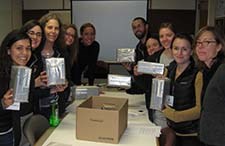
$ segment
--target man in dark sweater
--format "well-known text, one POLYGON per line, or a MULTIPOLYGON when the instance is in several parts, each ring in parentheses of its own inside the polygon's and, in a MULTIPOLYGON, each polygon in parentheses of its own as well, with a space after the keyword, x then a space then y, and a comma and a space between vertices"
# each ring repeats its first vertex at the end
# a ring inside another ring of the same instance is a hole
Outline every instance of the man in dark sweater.
MULTIPOLYGON (((133 75, 133 68, 137 63, 138 61, 146 59, 146 58, 148 55, 147 53, 146 42, 149 36, 148 25, 145 19, 141 17, 137 17, 135 18, 134 18, 131 25, 132 27, 133 32, 137 39, 139 39, 139 41, 137 45, 136 44, 135 53, 135 60, 134 64, 123 64, 124 66, 128 71, 131 75, 132 77, 133 75)), ((132 78, 131 88, 127 90, 127 93, 134 94, 140 94, 144 93, 143 89, 137 85, 135 80, 136 79, 132 78)))

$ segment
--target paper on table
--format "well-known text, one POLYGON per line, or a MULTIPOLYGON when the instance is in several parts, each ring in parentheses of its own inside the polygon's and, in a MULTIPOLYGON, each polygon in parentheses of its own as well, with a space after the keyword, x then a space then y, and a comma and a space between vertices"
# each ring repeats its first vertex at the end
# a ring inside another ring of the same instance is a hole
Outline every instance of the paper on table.
POLYGON ((161 131, 160 133, 161 127, 159 126, 151 126, 144 124, 130 124, 132 123, 128 124, 128 127, 125 132, 124 135, 140 136, 148 136, 159 137, 161 133, 161 131))
POLYGON ((46 146, 73 146, 69 144, 65 144, 57 142, 51 142, 46 146))

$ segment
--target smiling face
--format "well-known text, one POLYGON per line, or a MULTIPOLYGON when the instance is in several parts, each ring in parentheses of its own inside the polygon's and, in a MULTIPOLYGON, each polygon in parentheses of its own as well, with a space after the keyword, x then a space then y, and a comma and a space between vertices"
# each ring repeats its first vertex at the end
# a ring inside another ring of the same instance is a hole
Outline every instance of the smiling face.
POLYGON ((31 56, 31 45, 29 40, 27 39, 21 39, 23 40, 19 40, 14 43, 13 44, 9 50, 8 51, 8 55, 10 55, 13 63, 14 65, 18 65, 25 66, 28 62, 31 56))
POLYGON ((192 51, 190 42, 185 39, 177 38, 173 41, 172 48, 172 54, 177 64, 184 64, 189 63, 191 55, 192 55, 192 51))
POLYGON ((93 28, 91 27, 85 27, 81 35, 82 41, 85 46, 89 46, 94 42, 95 38, 95 32, 93 28))
POLYGON ((35 49, 40 45, 42 37, 42 31, 40 26, 38 25, 35 26, 28 31, 27 33, 31 39, 32 41, 32 49, 35 49))
POLYGON ((46 24, 44 28, 45 33, 46 41, 53 43, 55 42, 58 37, 60 29, 59 26, 59 22, 55 19, 50 19, 46 24))
POLYGON ((143 38, 144 38, 145 35, 147 30, 146 26, 142 20, 138 19, 132 22, 132 29, 135 36, 140 40, 143 38))
POLYGON ((68 46, 72 45, 75 39, 75 37, 78 37, 74 35, 76 34, 76 32, 72 27, 68 27, 70 28, 67 28, 65 34, 64 39, 67 46, 68 46))
POLYGON ((146 44, 148 55, 152 55, 154 53, 160 50, 161 48, 159 43, 157 39, 151 38, 149 38, 146 43, 146 44))
POLYGON ((171 29, 167 28, 161 28, 159 31, 159 36, 161 44, 165 49, 170 49, 173 38, 175 35, 174 33, 171 29))
POLYGON ((196 53, 197 55, 199 60, 204 62, 205 64, 209 66, 211 63, 213 59, 214 58, 216 57, 218 53, 221 49, 221 44, 218 44, 215 39, 215 37, 212 32, 208 31, 203 32, 199 37, 198 37, 196 41, 196 45, 195 50, 196 48, 196 53))

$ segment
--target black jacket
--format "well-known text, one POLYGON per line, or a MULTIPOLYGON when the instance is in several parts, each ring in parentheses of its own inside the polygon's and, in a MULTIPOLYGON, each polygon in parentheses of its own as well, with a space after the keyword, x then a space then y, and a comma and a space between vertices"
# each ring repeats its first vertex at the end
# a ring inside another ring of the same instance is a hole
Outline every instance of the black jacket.
POLYGON ((20 116, 24 116, 32 112, 36 113, 38 102, 34 97, 34 95, 33 95, 35 91, 34 89, 35 87, 35 78, 39 75, 38 72, 39 74, 38 68, 36 64, 38 61, 38 60, 37 56, 33 53, 30 60, 29 61, 27 65, 29 67, 32 69, 31 81, 30 84, 29 99, 28 103, 21 103, 20 106, 20 116))
POLYGON ((170 95, 174 96, 174 101, 173 106, 167 106, 167 108, 163 111, 165 114, 168 120, 168 125, 178 133, 183 134, 188 134, 197 133, 199 120, 200 112, 200 95, 203 82, 202 80, 202 76, 201 72, 198 71, 197 67, 196 67, 193 59, 191 59, 191 62, 188 67, 184 70, 179 77, 175 79, 177 65, 175 61, 169 64, 167 77, 171 79, 171 88, 170 95), (199 74, 198 79, 197 77, 197 73, 199 74))
POLYGON ((80 38, 79 43, 79 47, 78 56, 77 64, 76 62, 72 68, 72 72, 73 72, 72 78, 73 82, 77 85, 80 85, 81 83, 81 78, 82 74, 84 71, 87 66, 87 72, 89 85, 93 85, 94 84, 95 74, 94 76, 96 65, 98 58, 100 47, 99 43, 96 41, 95 41, 89 46, 85 46, 82 42, 80 38))
MULTIPOLYGON (((4 132, 8 130, 12 127, 13 128, 14 140, 15 146, 18 146, 20 142, 21 135, 20 120, 20 115, 19 111, 5 110, 2 105, 1 103, 0 106, 0 132, 4 132)), ((0 100, 8 90, 9 88, 10 75, 2 73, 0 73, 0 100)))
MULTIPOLYGON (((38 87, 33 91, 33 92, 35 107, 34 106, 35 111, 33 112, 38 113, 39 113, 39 100, 43 98, 49 97, 51 95, 50 90, 50 88, 45 88, 45 89, 38 87)), ((61 57, 65 59, 66 77, 67 80, 70 81, 70 76, 71 78, 70 71, 70 67, 69 58, 65 57, 65 52, 62 50, 55 48, 54 47, 54 52, 53 57, 61 57)), ((38 61, 34 64, 34 68, 37 70, 35 74, 40 75, 40 74, 44 69, 44 65, 42 59, 41 52, 36 52, 36 54, 38 61)), ((65 102, 63 101, 64 99, 67 94, 64 94, 64 92, 61 92, 57 94, 60 96, 58 103, 59 103, 59 113, 60 115, 63 114, 65 106, 65 102)))

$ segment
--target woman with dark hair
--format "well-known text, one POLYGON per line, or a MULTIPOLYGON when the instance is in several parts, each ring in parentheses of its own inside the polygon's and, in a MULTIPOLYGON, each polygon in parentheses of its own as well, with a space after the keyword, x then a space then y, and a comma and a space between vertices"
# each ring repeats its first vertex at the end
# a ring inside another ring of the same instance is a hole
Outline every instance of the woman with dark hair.
POLYGON ((79 43, 78 38, 78 32, 77 27, 73 24, 68 24, 70 25, 66 25, 62 26, 64 27, 64 38, 67 50, 70 57, 69 56, 70 60, 70 64, 72 68, 73 64, 77 62, 78 48, 79 45, 77 44, 79 43))
POLYGON ((9 88, 9 87, 11 68, 12 65, 25 66, 26 66, 31 56, 31 41, 28 35, 24 33, 19 32, 18 30, 13 30, 15 31, 10 32, 4 39, 1 45, 0 50, 0 83, 1 81, 0 88, 0 101, 1 99, 0 108, 0 145, 3 146, 18 146, 20 141, 21 132, 20 125, 20 115, 19 111, 17 111, 7 110, 7 106, 8 107, 14 103, 13 98, 13 90, 9 88))
MULTIPOLYGON (((165 116, 162 112, 158 110, 150 109, 150 105, 152 80, 153 76, 152 75, 144 74, 142 78, 138 78, 140 79, 136 81, 139 86, 142 86, 145 91, 145 97, 146 107, 148 111, 149 119, 154 123, 159 126, 161 126, 161 133, 162 133, 159 140, 160 140, 160 145, 164 146, 172 146, 174 137, 174 135, 171 131, 167 124, 167 120, 165 116)), ((175 31, 173 24, 168 22, 167 22, 160 24, 159 33, 159 39, 163 49, 161 49, 153 54, 149 56, 144 60, 150 62, 155 62, 163 64, 167 67, 173 60, 171 45, 176 32, 175 31)), ((135 76, 139 76, 141 74, 137 72, 137 65, 134 69, 134 72, 135 76)))
MULTIPOLYGON (((42 82, 43 79, 48 77, 44 75, 44 72, 40 73, 38 66, 36 64, 38 61, 38 59, 35 53, 36 52, 41 48, 43 41, 43 31, 42 27, 38 21, 36 20, 30 20, 24 24, 20 30, 21 32, 25 33, 31 38, 32 46, 32 53, 31 58, 28 63, 27 66, 30 66, 28 67, 32 68, 32 74, 35 79, 35 86, 38 87, 44 85, 44 82, 42 82), (41 79, 42 77, 42 80, 41 79)), ((36 98, 33 98, 34 102, 32 103, 22 103, 21 106, 21 113, 20 111, 21 119, 21 126, 22 128, 24 123, 33 113, 37 113, 38 105, 38 101, 36 101, 36 98)), ((23 146, 29 145, 29 144, 25 136, 22 133, 22 137, 20 145, 23 146)))
POLYGON ((32 72, 34 76, 35 80, 35 86, 42 86, 44 84, 41 80, 40 78, 46 78, 46 76, 40 76, 45 73, 40 73, 38 66, 36 64, 38 60, 37 55, 36 57, 36 52, 40 51, 40 50, 43 46, 44 34, 43 29, 40 23, 36 20, 31 20, 27 22, 21 27, 20 31, 24 33, 27 33, 30 38, 31 38, 32 44, 32 54, 31 58, 28 63, 28 66, 32 68, 33 72, 32 72))
POLYGON ((27 22, 22 26, 21 31, 27 33, 30 38, 31 38, 32 42, 32 49, 33 51, 41 47, 41 42, 43 42, 42 40, 45 38, 41 36, 43 36, 43 29, 39 22, 37 21, 39 20, 33 20, 35 19, 31 20, 27 22))
POLYGON ((95 40, 96 32, 94 25, 90 23, 84 23, 80 28, 80 33, 81 37, 79 40, 79 47, 78 58, 76 66, 73 70, 74 70, 75 74, 73 80, 76 85, 81 85, 81 77, 86 67, 87 67, 87 69, 88 81, 89 85, 93 85, 94 83, 95 76, 94 76, 96 65, 98 58, 100 47, 99 43, 95 40))
POLYGON ((171 81, 169 101, 173 101, 172 103, 168 103, 163 111, 167 119, 168 126, 175 131, 176 135, 176 146, 199 146, 200 142, 197 136, 199 119, 200 118, 201 104, 201 93, 203 82, 202 73, 198 69, 195 64, 195 62, 192 56, 193 51, 192 44, 193 40, 189 35, 185 34, 177 34, 174 38, 172 42, 172 53, 174 60, 167 68, 165 76, 169 78, 171 81))
POLYGON ((66 47, 65 50, 66 56, 68 56, 69 60, 70 67, 69 70, 71 74, 71 75, 70 79, 68 88, 66 89, 64 93, 65 93, 65 99, 64 99, 66 104, 69 104, 69 101, 68 101, 70 93, 70 87, 74 85, 73 81, 74 77, 73 74, 75 74, 75 69, 77 64, 78 48, 79 41, 78 40, 78 32, 77 27, 73 24, 69 24, 67 25, 63 25, 64 33, 64 39, 66 47))
POLYGON ((153 34, 147 39, 146 44, 147 52, 149 56, 152 55, 156 52, 161 51, 159 50, 163 49, 159 40, 159 39, 158 35, 153 35, 153 34))

